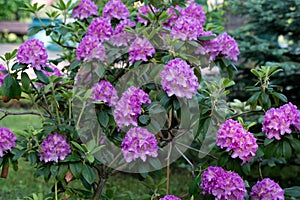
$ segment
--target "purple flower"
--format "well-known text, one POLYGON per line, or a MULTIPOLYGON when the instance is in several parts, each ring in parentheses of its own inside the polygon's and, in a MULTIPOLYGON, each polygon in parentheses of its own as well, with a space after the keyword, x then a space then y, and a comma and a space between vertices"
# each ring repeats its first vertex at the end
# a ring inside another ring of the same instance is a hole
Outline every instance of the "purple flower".
POLYGON ((203 31, 203 28, 199 21, 193 17, 192 17, 184 15, 180 17, 174 22, 174 25, 171 30, 171 36, 174 38, 180 39, 185 41, 186 40, 195 40, 200 36, 203 31))
POLYGON ((238 56, 240 52, 238 48, 238 45, 234 39, 226 33, 223 33, 219 35, 218 36, 216 39, 218 41, 220 48, 220 54, 224 56, 225 58, 230 59, 234 61, 236 61, 238 60, 238 56))
POLYGON ((180 198, 173 195, 167 195, 162 198, 159 199, 161 200, 182 200, 180 198))
POLYGON ((196 3, 193 3, 189 4, 189 6, 185 8, 183 13, 186 17, 187 16, 194 18, 198 21, 201 26, 203 26, 205 24, 206 18, 203 8, 198 4, 196 3))
POLYGON ((17 55, 17 59, 19 63, 24 64, 30 64, 31 66, 32 67, 38 70, 40 70, 46 65, 48 57, 46 49, 44 46, 44 43, 36 39, 30 39, 32 40, 28 40, 21 45, 18 50, 17 55))
POLYGON ((227 152, 231 150, 233 151, 231 157, 234 158, 238 157, 243 161, 242 164, 246 162, 250 162, 255 155, 258 148, 255 137, 254 138, 253 134, 244 129, 241 124, 231 119, 227 120, 226 120, 224 124, 220 127, 217 133, 217 138, 216 145, 222 148, 226 148, 227 152))
POLYGON ((72 12, 73 18, 78 18, 82 20, 82 19, 87 18, 94 15, 98 16, 98 8, 93 1, 89 0, 82 0, 78 6, 74 8, 72 12))
POLYGON ((273 137, 278 140, 282 139, 281 138, 280 135, 285 135, 286 133, 291 134, 292 131, 291 126, 293 125, 296 130, 300 130, 300 111, 296 109, 298 108, 296 106, 291 103, 289 103, 277 108, 272 108, 266 112, 262 123, 262 130, 266 135, 267 138, 272 139, 273 137))
MULTIPOLYGON (((148 13, 153 13, 150 7, 145 5, 143 6, 141 6, 138 11, 138 15, 137 16, 138 22, 143 23, 145 25, 149 24, 148 23, 148 20, 147 20, 143 18, 142 18, 140 14, 141 14, 147 17, 148 15, 148 13)), ((158 12, 159 10, 152 6, 154 12, 158 12)))
POLYGON ((284 191, 277 183, 272 180, 268 178, 264 178, 262 181, 258 181, 252 188, 252 190, 250 194, 251 200, 284 200, 284 191))
POLYGON ((70 146, 69 145, 65 139, 59 134, 55 133, 48 135, 45 139, 41 144, 40 146, 41 150, 39 151, 40 157, 40 161, 44 160, 46 162, 52 162, 50 161, 58 162, 59 158, 60 160, 64 160, 71 152, 70 146))
POLYGON ((130 125, 137 126, 137 116, 142 113, 142 107, 141 109, 142 104, 148 104, 152 102, 149 98, 148 94, 146 93, 142 90, 133 86, 131 86, 124 92, 121 98, 117 103, 114 112, 114 118, 118 126, 119 127, 128 126, 130 125))
POLYGON ((2 72, 3 69, 3 71, 7 71, 7 70, 1 63, 0 66, 0 87, 3 85, 4 81, 4 80, 7 75, 6 73, 2 72))
MULTIPOLYGON (((210 39, 212 40, 207 40, 201 41, 202 46, 198 46, 195 52, 196 54, 200 54, 203 55, 208 54, 210 56, 210 60, 214 60, 219 54, 221 50, 220 47, 219 43, 217 39, 210 39)), ((213 33, 210 31, 205 32, 205 31, 200 35, 203 36, 213 36, 213 33)))
POLYGON ((101 80, 101 81, 97 83, 93 86, 92 95, 92 99, 95 101, 108 103, 109 106, 115 106, 118 100, 117 92, 115 88, 111 85, 111 83, 105 80, 101 80))
POLYGON ((120 21, 116 27, 114 31, 114 33, 111 37, 110 41, 116 46, 128 46, 128 43, 132 40, 134 39, 134 35, 129 33, 125 32, 125 28, 126 26, 133 27, 137 24, 136 23, 128 19, 126 19, 121 21, 120 21))
POLYGON ((110 19, 114 18, 119 19, 127 19, 130 13, 126 6, 122 1, 118 0, 111 0, 107 2, 103 9, 102 16, 110 19))
POLYGON ((96 18, 92 21, 87 30, 87 35, 97 38, 100 42, 102 42, 106 40, 110 39, 113 33, 113 30, 109 19, 103 17, 100 17, 96 18))
POLYGON ((190 66, 185 61, 178 58, 169 61, 160 75, 162 79, 161 82, 163 90, 167 92, 168 96, 172 96, 174 94, 178 97, 180 98, 185 97, 189 99, 191 99, 193 94, 197 94, 197 89, 199 85, 198 80, 190 66))
POLYGON ((214 196, 216 200, 226 199, 235 200, 241 200, 245 197, 247 192, 242 178, 236 173, 227 171, 220 167, 215 167, 210 166, 208 169, 203 172, 202 177, 202 181, 200 186, 203 190, 203 194, 210 194, 214 196))
POLYGON ((174 8, 173 6, 167 9, 167 13, 168 11, 169 16, 172 16, 164 23, 164 27, 169 28, 171 28, 179 17, 180 16, 183 14, 183 10, 180 6, 176 5, 174 8), (178 17, 177 13, 174 11, 177 10, 179 15, 178 17))
POLYGON ((139 158, 143 160, 145 162, 147 158, 147 156, 153 157, 157 157, 158 153, 158 144, 154 134, 151 133, 146 129, 139 127, 134 127, 129 130, 126 134, 124 139, 123 140, 122 145, 122 149, 123 155, 125 159, 128 163, 133 161, 139 158))
POLYGON ((129 50, 129 61, 133 63, 140 60, 148 61, 147 56, 152 57, 152 56, 155 52, 155 50, 151 43, 146 39, 138 38, 136 38, 132 44, 130 46, 128 52, 129 50))
POLYGON ((4 151, 8 150, 11 151, 11 148, 16 146, 16 139, 17 139, 16 135, 7 128, 5 127, 0 127, 0 157, 3 157, 4 153, 4 151))
POLYGON ((105 48, 97 38, 93 36, 88 35, 86 36, 85 36, 79 44, 76 50, 77 61, 83 59, 83 61, 91 61, 95 59, 96 60, 101 61, 105 61, 106 54, 105 49, 105 48))

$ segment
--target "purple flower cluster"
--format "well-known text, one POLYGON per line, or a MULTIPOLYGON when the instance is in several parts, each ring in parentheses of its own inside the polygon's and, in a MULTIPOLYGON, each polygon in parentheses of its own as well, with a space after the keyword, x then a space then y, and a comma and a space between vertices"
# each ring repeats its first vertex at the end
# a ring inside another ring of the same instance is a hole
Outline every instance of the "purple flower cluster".
POLYGON ((167 9, 168 15, 171 16, 164 24, 164 27, 169 28, 171 28, 174 24, 175 22, 179 17, 180 16, 183 14, 183 10, 180 6, 176 5, 174 8, 173 6, 167 9), (175 10, 179 11, 178 12, 179 16, 177 14, 175 10))
MULTIPOLYGON (((234 39, 226 33, 224 33, 219 35, 215 38, 210 40, 200 41, 202 42, 202 46, 198 47, 198 48, 195 53, 204 55, 205 54, 209 54, 210 56, 210 60, 215 60, 215 59, 218 55, 223 56, 228 59, 230 59, 234 61, 237 61, 239 53, 238 45, 234 39)), ((213 34, 209 31, 207 32, 202 32, 204 33, 200 36, 212 36, 213 34)))
POLYGON ((52 162, 50 161, 58 162, 59 158, 60 160, 64 160, 66 156, 68 156, 71 152, 70 146, 69 145, 65 139, 59 134, 55 133, 48 135, 45 139, 41 144, 40 146, 41 150, 39 151, 40 157, 40 161, 44 160, 46 162, 52 162))
MULTIPOLYGON (((152 13, 152 11, 150 7, 146 5, 142 6, 141 6, 138 11, 138 15, 137 16, 138 22, 143 23, 145 25, 149 24, 147 23, 149 22, 145 19, 141 17, 141 14, 147 17, 148 15, 148 13, 152 13)), ((154 12, 158 12, 159 10, 152 6, 152 8, 154 12)))
POLYGON ((191 3, 189 6, 184 9, 184 13, 182 13, 186 16, 187 16, 197 19, 197 20, 202 27, 205 24, 206 18, 203 8, 198 4, 196 3, 191 3))
POLYGON ((240 52, 238 48, 238 45, 234 39, 226 33, 221 33, 223 34, 218 35, 217 39, 220 47, 220 54, 224 56, 225 58, 230 59, 234 61, 236 61, 238 60, 238 56, 240 52))
POLYGON ((141 160, 145 162, 147 158, 147 156, 156 157, 157 157, 158 153, 158 144, 154 134, 151 133, 146 129, 139 127, 134 127, 129 130, 126 134, 122 143, 122 149, 123 155, 125 159, 128 163, 137 159, 138 158, 143 159, 141 160))
POLYGON ((78 6, 74 8, 72 12, 73 18, 78 18, 82 20, 82 19, 87 18, 94 15, 97 16, 98 14, 98 8, 93 1, 89 0, 82 0, 78 6))
POLYGON ((40 41, 36 39, 30 39, 23 43, 19 48, 17 54, 17 59, 19 63, 24 64, 30 64, 31 66, 32 67, 38 70, 40 70, 46 65, 48 57, 46 49, 43 42, 40 41))
POLYGON ((172 27, 171 28, 171 36, 178 39, 185 40, 195 40, 200 36, 203 34, 204 30, 203 31, 203 26, 205 23, 206 17, 202 7, 199 4, 195 3, 191 3, 190 5, 183 10, 179 9, 180 17, 176 20, 175 20, 177 16, 175 18, 174 13, 176 12, 172 9, 167 11, 169 12, 168 13, 173 15, 167 23, 166 26, 172 27))
POLYGON ((134 35, 126 32, 124 31, 126 26, 130 27, 134 27, 136 24, 136 23, 128 19, 127 19, 120 21, 120 22, 116 27, 114 31, 114 34, 112 35, 110 40, 112 41, 113 45, 118 46, 128 46, 128 43, 132 40, 134 39, 134 35))
POLYGON ((105 48, 102 44, 97 38, 97 37, 91 36, 89 35, 85 36, 79 44, 76 50, 77 61, 83 59, 83 61, 90 61, 94 60, 103 61, 105 60, 106 54, 105 48))
POLYGON ((8 75, 4 73, 1 71, 4 70, 2 71, 7 70, 1 63, 0 65, 0 87, 3 85, 5 77, 8 75))
POLYGON ((5 127, 0 127, 0 157, 3 157, 4 153, 4 151, 8 150, 11 151, 11 148, 16 146, 16 139, 17 139, 16 135, 7 128, 5 127))
POLYGON ((180 198, 173 195, 167 195, 164 197, 159 199, 162 200, 182 200, 180 198))
POLYGON ((184 40, 196 40, 200 35, 203 31, 203 28, 199 21, 193 17, 192 17, 184 15, 182 16, 181 16, 175 21, 173 26, 171 30, 171 36, 174 38, 184 40))
POLYGON ((107 2, 103 9, 102 16, 106 18, 113 19, 111 18, 122 19, 127 19, 130 13, 126 6, 122 1, 118 0, 109 0, 111 1, 107 2))
POLYGON ((259 181, 253 186, 250 194, 251 200, 284 200, 284 191, 277 183, 270 179, 268 178, 266 178, 261 181, 259 181))
POLYGON ((114 118, 118 126, 119 127, 128 126, 130 125, 137 126, 137 116, 142 113, 142 107, 141 109, 142 104, 148 104, 152 102, 149 98, 148 94, 146 93, 142 90, 133 86, 131 86, 124 92, 121 98, 117 103, 114 112, 114 118))
POLYGON ((128 52, 129 50, 129 61, 133 63, 140 60, 147 61, 148 61, 147 56, 152 57, 153 54, 155 54, 155 50, 151 43, 146 39, 140 38, 136 38, 132 44, 130 46, 128 52))
POLYGON ((231 119, 227 120, 226 120, 224 124, 220 127, 217 133, 217 138, 216 145, 221 147, 222 148, 226 148, 226 151, 234 150, 231 156, 233 158, 239 157, 243 162, 241 163, 243 164, 246 162, 250 162, 255 155, 258 148, 255 137, 254 138, 253 134, 244 129, 241 124, 231 119))
POLYGON ((44 70, 43 71, 47 76, 51 76, 54 75, 58 77, 61 76, 63 76, 63 74, 56 66, 51 64, 47 64, 47 68, 48 67, 53 70, 53 72, 49 72, 44 70))
POLYGON ((93 86, 92 93, 92 99, 95 101, 104 102, 108 104, 108 106, 115 106, 118 100, 117 92, 115 88, 112 86, 110 82, 105 80, 101 80, 101 81, 97 83, 93 86))
POLYGON ((197 89, 199 85, 198 80, 190 66, 185 61, 178 58, 169 61, 160 75, 162 79, 161 81, 162 87, 166 92, 167 92, 168 96, 172 96, 174 94, 178 97, 180 98, 185 97, 189 99, 191 99, 193 94, 197 94, 197 89))
POLYGON ((266 137, 270 139, 274 138, 278 140, 280 140, 282 135, 286 134, 286 133, 290 134, 292 131, 291 126, 293 125, 296 130, 300 130, 300 112, 298 109, 297 111, 297 106, 293 105, 292 103, 288 103, 278 108, 272 108, 266 112, 262 123, 262 130, 266 135, 266 137))
POLYGON ((85 35, 91 36, 96 38, 101 42, 105 41, 106 40, 110 39, 113 33, 113 30, 111 24, 110 19, 102 17, 97 17, 92 21, 87 30, 87 34, 85 35))
POLYGON ((236 173, 227 171, 220 167, 215 167, 209 166, 208 169, 203 172, 202 177, 202 182, 200 186, 203 190, 203 194, 211 194, 216 197, 214 198, 217 200, 225 199, 236 200, 241 200, 245 197, 247 192, 242 178, 236 173))

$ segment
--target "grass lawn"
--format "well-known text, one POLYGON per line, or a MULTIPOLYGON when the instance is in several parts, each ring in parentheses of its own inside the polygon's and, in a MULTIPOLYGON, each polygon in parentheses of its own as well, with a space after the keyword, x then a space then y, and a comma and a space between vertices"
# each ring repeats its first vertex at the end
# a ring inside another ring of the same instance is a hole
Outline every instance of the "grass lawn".
MULTIPOLYGON (((19 163, 19 170, 14 172, 12 168, 9 169, 9 174, 7 179, 0 179, 0 200, 15 200, 22 199, 27 196, 32 195, 32 193, 43 193, 44 196, 51 192, 51 184, 46 184, 42 177, 36 178, 33 177, 35 171, 33 167, 27 162, 20 158, 19 163)), ((150 189, 143 185, 142 181, 137 178, 137 175, 119 173, 114 176, 109 178, 104 187, 104 191, 114 190, 119 194, 126 194, 130 193, 133 198, 132 199, 140 200, 144 195, 151 193, 150 189)), ((37 128, 41 126, 41 120, 39 116, 25 115, 18 116, 14 115, 15 116, 9 116, 0 121, 0 127, 5 126, 11 129, 16 134, 20 133, 31 126, 37 128)), ((180 196, 184 196, 188 191, 189 184, 191 179, 190 173, 182 169, 172 169, 170 180, 170 193, 180 196)), ((19 112, 24 110, 10 110, 12 112, 19 112)), ((161 191, 161 195, 164 193, 163 189, 165 186, 164 184, 161 191)), ((124 197, 120 199, 127 200, 124 197)), ((166 175, 163 172, 162 176, 166 175)), ((120 198, 114 198, 117 200, 120 198)))

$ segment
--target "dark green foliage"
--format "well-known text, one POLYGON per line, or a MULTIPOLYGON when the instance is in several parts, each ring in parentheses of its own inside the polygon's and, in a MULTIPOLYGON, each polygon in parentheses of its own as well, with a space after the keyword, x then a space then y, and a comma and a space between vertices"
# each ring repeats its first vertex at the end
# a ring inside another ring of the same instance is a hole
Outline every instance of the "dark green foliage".
POLYGON ((300 15, 300 1, 298 0, 281 1, 273 0, 252 0, 244 1, 235 0, 231 1, 228 1, 228 9, 234 13, 235 17, 243 17, 243 22, 242 26, 235 30, 233 34, 239 45, 241 53, 239 57, 241 63, 238 67, 241 69, 237 75, 237 81, 240 85, 240 89, 249 83, 249 79, 253 79, 248 68, 253 68, 260 65, 271 66, 278 66, 284 70, 284 72, 278 74, 275 84, 282 85, 284 86, 284 94, 289 97, 289 100, 293 102, 299 102, 300 90, 299 80, 300 74, 299 70, 300 66, 299 46, 300 40, 300 31, 299 27, 300 23, 299 19, 300 15))

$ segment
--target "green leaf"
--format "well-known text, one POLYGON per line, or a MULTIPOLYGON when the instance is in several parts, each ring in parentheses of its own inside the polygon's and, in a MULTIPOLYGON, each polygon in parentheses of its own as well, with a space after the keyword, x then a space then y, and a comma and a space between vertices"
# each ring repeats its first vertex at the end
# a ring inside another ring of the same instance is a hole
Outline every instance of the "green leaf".
POLYGON ((64 165, 60 165, 56 176, 58 178, 56 179, 60 181, 64 179, 68 170, 68 165, 66 164, 62 164, 64 165))
POLYGON ((299 140, 295 138, 289 140, 291 146, 294 150, 296 153, 300 153, 300 140, 299 140))
POLYGON ((251 167, 250 163, 247 163, 243 165, 242 164, 241 168, 243 172, 247 175, 249 175, 251 171, 251 167))
POLYGON ((21 78, 21 82, 23 87, 27 92, 29 89, 30 83, 30 79, 27 73, 23 72, 22 71, 21 78))
POLYGON ((43 27, 41 26, 33 26, 29 28, 28 31, 28 36, 32 36, 43 30, 43 27))
POLYGON ((280 93, 274 92, 271 93, 271 94, 279 99, 284 102, 287 102, 288 100, 286 96, 280 93))
POLYGON ((93 155, 89 154, 87 154, 86 157, 89 162, 89 163, 93 163, 95 159, 93 155))
POLYGON ((14 71, 20 69, 24 69, 29 65, 25 64, 22 64, 16 63, 12 66, 11 70, 14 71))
POLYGON ((93 170, 93 168, 89 167, 91 166, 85 165, 83 167, 82 174, 85 180, 90 184, 92 184, 95 180, 95 174, 93 170))
POLYGON ((284 158, 289 159, 291 157, 292 153, 292 149, 289 143, 290 142, 284 141, 283 142, 283 154, 284 158))
POLYGON ((284 190, 284 194, 292 197, 300 197, 300 186, 292 186, 294 187, 286 188, 284 190))
POLYGON ((266 146, 270 144, 275 140, 273 139, 271 139, 265 138, 264 142, 264 146, 266 146))
POLYGON ((80 162, 76 163, 69 163, 69 167, 71 172, 75 178, 79 178, 83 169, 83 164, 80 162))
POLYGON ((262 106, 266 109, 264 110, 268 110, 271 106, 271 101, 269 97, 266 93, 261 93, 261 97, 262 103, 263 105, 262 106))
POLYGON ((108 127, 107 126, 109 122, 109 116, 107 112, 100 112, 98 115, 98 121, 100 124, 101 125, 104 127, 108 127))
POLYGON ((49 83, 49 79, 47 75, 44 74, 44 72, 38 70, 34 70, 36 75, 39 81, 40 80, 42 83, 47 84, 49 83))
POLYGON ((83 152, 86 152, 82 146, 76 142, 75 141, 71 141, 72 144, 79 150, 83 152))

